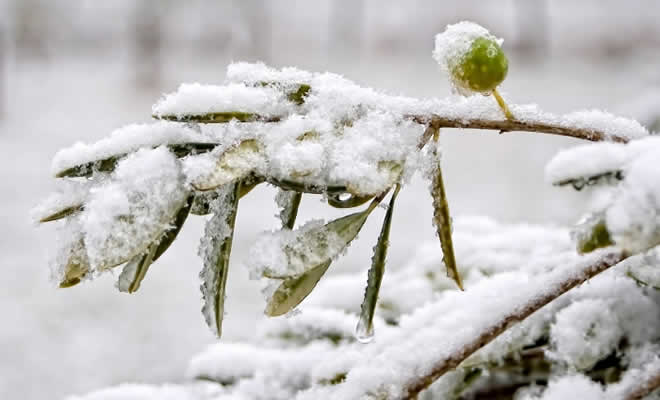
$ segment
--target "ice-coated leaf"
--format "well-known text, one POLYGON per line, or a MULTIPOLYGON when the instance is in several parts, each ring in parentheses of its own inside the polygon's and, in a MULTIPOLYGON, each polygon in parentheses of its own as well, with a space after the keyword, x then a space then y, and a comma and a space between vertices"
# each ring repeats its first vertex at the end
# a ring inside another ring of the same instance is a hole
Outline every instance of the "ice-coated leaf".
POLYGON ((280 210, 279 215, 283 228, 291 230, 295 225, 298 209, 301 201, 302 193, 293 191, 288 191, 279 189, 276 198, 276 202, 280 210))
POLYGON ((208 325, 219 338, 222 333, 222 323, 224 312, 224 305, 225 289, 237 210, 240 193, 241 182, 237 181, 219 189, 218 198, 210 205, 213 216, 207 223, 205 230, 205 235, 200 246, 200 254, 203 259, 203 268, 200 274, 202 281, 200 288, 202 293, 203 303, 202 312, 208 325))
POLYGON ((356 336, 358 340, 364 343, 371 341, 374 334, 373 319, 379 292, 384 272, 388 246, 389 246, 389 237, 395 200, 401 188, 397 184, 390 201, 376 246, 374 247, 374 251, 371 268, 369 269, 367 285, 359 319, 356 329, 356 336))
POLYGON ((446 268, 447 276, 454 280, 460 289, 463 290, 463 284, 457 268, 453 246, 452 236, 451 219, 440 166, 438 162, 433 173, 431 191, 433 200, 434 218, 433 220, 439 237, 443 254, 443 260, 446 268))
MULTIPOLYGON (((118 154, 111 157, 82 164, 57 172, 55 176, 58 178, 73 177, 89 177, 95 172, 112 172, 116 167, 117 163, 128 154, 118 154)), ((173 144, 167 145, 168 149, 179 158, 191 155, 203 154, 212 150, 218 145, 214 143, 185 143, 181 144, 173 144)))
POLYGON ((253 139, 246 139, 236 146, 226 151, 218 158, 215 170, 211 171, 208 175, 193 182, 195 189, 202 191, 212 190, 231 182, 245 178, 253 172, 255 165, 263 159, 263 151, 259 143, 253 139))
POLYGON ((272 295, 267 305, 265 312, 267 316, 280 316, 289 312, 304 300, 311 292, 331 264, 332 260, 329 260, 316 266, 302 275, 284 280, 272 295))
POLYGON ((117 287, 120 291, 125 292, 132 293, 138 290, 151 264, 157 260, 170 246, 176 238, 187 218, 190 212, 194 199, 194 195, 190 195, 177 213, 176 217, 171 226, 160 238, 152 243, 144 254, 136 256, 125 265, 118 279, 117 287))

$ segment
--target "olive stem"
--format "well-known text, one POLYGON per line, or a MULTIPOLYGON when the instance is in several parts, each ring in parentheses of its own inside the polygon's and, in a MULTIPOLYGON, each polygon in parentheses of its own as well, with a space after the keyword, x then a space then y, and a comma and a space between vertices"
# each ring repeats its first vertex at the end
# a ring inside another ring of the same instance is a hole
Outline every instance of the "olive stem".
POLYGON ((492 93, 496 100, 500 108, 501 108, 505 115, 506 119, 510 121, 514 120, 514 117, 504 100, 501 96, 497 90, 497 88, 496 88, 494 89, 493 89, 492 93))

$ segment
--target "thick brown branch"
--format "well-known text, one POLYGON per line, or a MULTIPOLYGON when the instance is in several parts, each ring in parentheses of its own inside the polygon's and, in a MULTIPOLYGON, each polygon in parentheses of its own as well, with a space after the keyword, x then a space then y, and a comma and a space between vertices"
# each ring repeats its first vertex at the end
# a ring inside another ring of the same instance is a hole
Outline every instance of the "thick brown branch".
POLYGON ((434 126, 436 128, 455 128, 496 130, 502 132, 520 131, 545 133, 592 141, 601 141, 608 140, 622 143, 626 143, 630 140, 627 137, 611 135, 604 132, 593 129, 588 129, 572 128, 563 126, 537 122, 525 122, 517 120, 495 120, 473 119, 454 119, 438 115, 410 115, 409 117, 414 121, 421 124, 434 126))
POLYGON ((429 386, 436 380, 446 373, 455 368, 464 360, 478 350, 488 344, 514 324, 524 320, 533 313, 571 289, 613 266, 630 256, 626 253, 621 251, 614 251, 606 254, 596 262, 588 267, 584 268, 583 273, 569 276, 563 281, 557 283, 554 289, 534 298, 528 303, 513 310, 505 317, 486 329, 458 352, 448 357, 437 361, 434 366, 426 375, 417 377, 406 385, 407 399, 414 399, 418 393, 429 386))
POLYGON ((645 380, 639 383, 641 384, 627 395, 624 400, 640 400, 651 393, 656 389, 660 388, 660 370, 652 374, 645 380))

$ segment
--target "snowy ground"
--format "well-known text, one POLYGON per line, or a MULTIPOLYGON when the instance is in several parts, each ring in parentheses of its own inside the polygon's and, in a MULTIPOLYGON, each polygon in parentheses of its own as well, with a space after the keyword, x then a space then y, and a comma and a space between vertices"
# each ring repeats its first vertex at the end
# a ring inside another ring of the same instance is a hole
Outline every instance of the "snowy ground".
MULTIPOLYGON (((138 294, 129 295, 116 291, 112 275, 66 290, 55 289, 48 279, 47 258, 53 247, 53 230, 48 227, 35 228, 29 221, 29 209, 50 190, 53 180, 49 173, 51 159, 56 150, 80 139, 87 141, 97 140, 124 123, 146 121, 158 94, 139 92, 132 87, 130 70, 112 59, 92 61, 71 60, 64 63, 11 65, 9 71, 8 104, 0 124, 0 214, 3 230, 0 234, 0 266, 4 272, 0 284, 0 314, 4 315, 0 330, 0 399, 60 398, 66 394, 79 393, 120 382, 179 381, 190 357, 214 340, 202 318, 197 275, 201 266, 195 252, 203 224, 199 216, 190 221, 172 249, 153 267, 138 294)), ((554 188, 543 182, 543 166, 558 149, 575 143, 571 139, 516 133, 499 136, 495 132, 449 131, 443 134, 445 177, 453 214, 484 214, 505 221, 572 223, 581 212, 583 196, 554 188)), ((536 103, 548 111, 561 112, 593 107, 614 111, 626 99, 635 99, 654 78, 650 72, 659 60, 644 56, 626 61, 584 63, 565 59, 532 65, 511 60, 509 76, 503 88, 511 102, 536 103)), ((258 231, 275 226, 274 190, 265 187, 255 190, 240 205, 229 283, 224 341, 250 336, 264 305, 256 284, 249 282, 241 265, 258 231)), ((449 87, 432 58, 406 59, 365 57, 341 62, 300 55, 278 55, 275 65, 296 65, 306 69, 339 72, 360 83, 411 96, 447 96, 449 87)), ((389 265, 396 268, 419 242, 434 238, 430 220, 431 208, 425 182, 416 180, 402 192, 394 218, 389 265)), ((221 82, 228 59, 206 60, 201 66, 191 58, 169 60, 162 91, 171 91, 179 81, 221 82)), ((344 259, 332 267, 337 271, 367 264, 379 226, 372 220, 344 259)), ((300 219, 338 215, 311 196, 303 200, 300 219)))

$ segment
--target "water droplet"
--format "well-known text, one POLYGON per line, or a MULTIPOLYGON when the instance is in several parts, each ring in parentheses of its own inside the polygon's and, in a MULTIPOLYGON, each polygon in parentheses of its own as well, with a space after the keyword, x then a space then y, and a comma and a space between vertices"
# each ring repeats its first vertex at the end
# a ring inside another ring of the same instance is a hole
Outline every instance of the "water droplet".
POLYGON ((361 343, 370 343, 374 337, 374 333, 373 324, 369 324, 364 318, 361 318, 358 323, 355 334, 356 339, 361 343))

